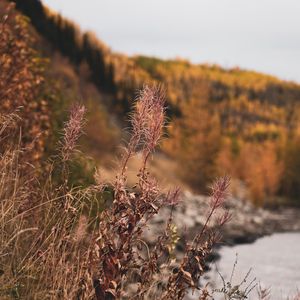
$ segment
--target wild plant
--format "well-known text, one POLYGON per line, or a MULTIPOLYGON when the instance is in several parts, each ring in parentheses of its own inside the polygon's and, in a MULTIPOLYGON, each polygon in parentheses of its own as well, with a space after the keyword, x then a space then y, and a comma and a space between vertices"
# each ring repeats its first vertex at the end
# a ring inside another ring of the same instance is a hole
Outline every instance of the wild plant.
POLYGON ((229 214, 222 209, 230 179, 226 177, 220 179, 212 186, 211 201, 206 221, 192 241, 186 243, 183 257, 177 257, 176 247, 177 237, 172 215, 180 199, 180 192, 178 188, 163 194, 158 183, 150 174, 147 165, 160 140, 164 127, 165 114, 164 95, 161 88, 145 86, 134 103, 134 110, 131 116, 131 136, 120 160, 120 167, 114 183, 110 185, 102 181, 98 176, 95 184, 86 188, 73 186, 68 180, 69 173, 68 162, 73 159, 77 141, 82 131, 85 109, 81 104, 72 107, 69 121, 65 123, 59 154, 48 166, 48 174, 42 178, 35 175, 22 177, 18 157, 20 150, 13 142, 9 151, 1 153, 2 175, 0 179, 1 193, 1 204, 0 237, 2 245, 0 257, 1 283, 1 298, 6 299, 16 298, 25 299, 183 299, 190 290, 201 290, 200 279, 204 272, 206 260, 214 245, 220 239, 220 228, 229 218, 229 214), (165 206, 170 207, 170 215, 161 234, 157 236, 154 244, 148 243, 144 236, 153 217, 165 206), (127 183, 127 170, 129 161, 133 155, 142 155, 142 162, 135 186, 129 187, 127 183), (91 213, 94 202, 99 200, 108 186, 114 201, 103 210, 99 209, 96 215, 91 213), (61 169, 62 180, 58 186, 53 179, 54 169, 61 169), (210 226, 213 219, 217 219, 214 226, 210 226))
MULTIPOLYGON (((178 188, 163 195, 157 182, 150 175, 147 168, 147 163, 160 140, 164 124, 165 115, 164 98, 160 88, 144 87, 135 104, 135 109, 131 117, 132 132, 131 137, 122 157, 120 171, 113 186, 114 200, 111 207, 107 209, 101 214, 98 234, 95 240, 96 247, 93 256, 92 264, 94 269, 93 280, 97 299, 118 299, 122 298, 139 299, 183 299, 189 289, 200 289, 199 280, 204 271, 205 260, 210 253, 214 244, 219 239, 218 230, 210 230, 209 225, 217 210, 221 208, 225 198, 229 182, 228 178, 222 178, 213 185, 211 203, 206 222, 190 244, 186 244, 185 254, 181 260, 173 259, 170 252, 172 240, 172 211, 178 203, 180 194, 178 188), (158 214, 163 206, 171 206, 170 218, 166 222, 164 233, 157 237, 156 243, 151 247, 143 238, 143 234, 154 215, 158 214), (136 186, 128 189, 126 183, 126 177, 127 165, 130 158, 139 153, 143 154, 142 164, 138 174, 136 186)), ((218 225, 221 226, 228 220, 229 216, 225 211, 218 220, 218 225)))
MULTIPOLYGON (((233 283, 233 280, 235 273, 238 260, 238 256, 236 253, 236 258, 232 269, 229 281, 226 282, 222 274, 217 270, 218 273, 222 281, 222 288, 213 290, 214 293, 222 294, 224 300, 238 299, 242 300, 243 299, 247 299, 249 295, 252 291, 257 285, 256 282, 256 278, 252 279, 249 283, 248 279, 251 273, 252 269, 249 269, 248 271, 241 281, 236 284, 233 283)), ((261 295, 265 297, 265 291, 262 289, 260 289, 261 295)), ((262 298, 265 299, 267 298, 262 298)))

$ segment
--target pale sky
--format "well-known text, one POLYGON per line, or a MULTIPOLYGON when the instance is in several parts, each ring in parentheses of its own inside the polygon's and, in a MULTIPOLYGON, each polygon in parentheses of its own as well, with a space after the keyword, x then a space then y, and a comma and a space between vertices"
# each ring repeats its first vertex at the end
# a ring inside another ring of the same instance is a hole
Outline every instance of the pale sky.
POLYGON ((47 5, 75 21, 85 30, 92 30, 113 50, 131 55, 136 54, 142 54, 168 58, 183 57, 195 63, 216 63, 226 67, 232 67, 237 66, 278 76, 283 79, 296 81, 300 83, 300 0, 84 0, 43 0, 47 5))

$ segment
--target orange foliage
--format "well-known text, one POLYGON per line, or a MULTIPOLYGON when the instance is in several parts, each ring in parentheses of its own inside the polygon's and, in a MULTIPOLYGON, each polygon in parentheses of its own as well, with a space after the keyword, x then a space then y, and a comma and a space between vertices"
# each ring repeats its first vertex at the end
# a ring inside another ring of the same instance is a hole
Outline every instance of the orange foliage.
POLYGON ((169 130, 170 138, 165 142, 164 149, 179 162, 179 172, 183 179, 197 190, 205 190, 208 182, 211 182, 218 172, 217 163, 216 165, 218 152, 220 148, 221 137, 220 132, 220 122, 217 114, 214 113, 207 108, 207 104, 199 105, 199 99, 196 99, 183 109, 183 116, 174 121, 169 130))
POLYGON ((267 204, 276 194, 280 186, 281 177, 283 172, 283 162, 278 160, 276 146, 269 142, 260 145, 258 144, 246 144, 242 149, 237 162, 237 175, 244 179, 250 190, 251 195, 255 203, 260 205, 267 204))
POLYGON ((37 162, 43 153, 45 145, 45 139, 48 135, 49 123, 47 102, 37 96, 43 79, 41 75, 41 64, 36 54, 31 47, 32 40, 30 36, 25 18, 21 16, 14 11, 13 5, 9 5, 5 2, 1 2, 0 7, 0 90, 0 115, 6 115, 10 113, 17 113, 21 116, 22 120, 20 125, 23 132, 22 146, 25 147, 31 154, 26 158, 28 162, 37 162))

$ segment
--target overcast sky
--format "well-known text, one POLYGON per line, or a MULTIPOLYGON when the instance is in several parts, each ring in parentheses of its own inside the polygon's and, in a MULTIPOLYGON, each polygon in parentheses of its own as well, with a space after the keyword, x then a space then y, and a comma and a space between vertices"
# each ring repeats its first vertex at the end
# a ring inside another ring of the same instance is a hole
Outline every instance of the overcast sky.
POLYGON ((272 74, 284 79, 300 82, 300 0, 83 0, 43 0, 47 5, 75 21, 85 30, 91 30, 114 50, 130 54, 140 54, 153 55, 165 58, 183 57, 197 63, 207 62, 220 64, 225 67, 239 66, 245 68, 272 74))

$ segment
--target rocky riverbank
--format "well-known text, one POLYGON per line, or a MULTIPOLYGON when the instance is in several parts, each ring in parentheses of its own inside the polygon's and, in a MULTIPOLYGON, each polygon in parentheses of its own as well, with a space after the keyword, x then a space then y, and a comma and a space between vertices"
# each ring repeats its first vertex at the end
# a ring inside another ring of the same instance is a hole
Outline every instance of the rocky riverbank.
MULTIPOLYGON (((226 207, 232 216, 231 220, 223 227, 223 243, 229 245, 244 243, 250 243, 262 236, 271 234, 275 232, 296 231, 300 231, 300 209, 287 208, 274 210, 268 210, 254 207, 250 202, 232 197, 226 201, 226 207)), ((209 208, 209 198, 201 195, 195 195, 189 192, 184 192, 182 196, 182 200, 173 212, 174 218, 174 224, 176 224, 181 240, 188 240, 192 238, 196 232, 200 230, 206 219, 206 215, 209 208)), ((165 221, 168 220, 170 212, 168 208, 164 208, 153 220, 148 232, 146 232, 146 237, 149 242, 154 241, 155 236, 164 228, 165 221)), ((180 249, 180 242, 178 248, 180 249)))

